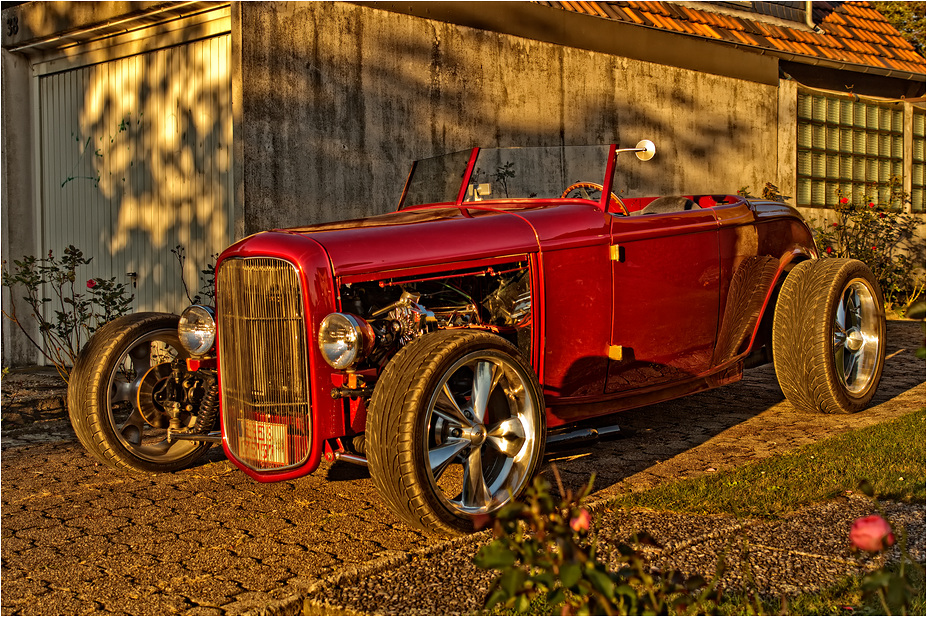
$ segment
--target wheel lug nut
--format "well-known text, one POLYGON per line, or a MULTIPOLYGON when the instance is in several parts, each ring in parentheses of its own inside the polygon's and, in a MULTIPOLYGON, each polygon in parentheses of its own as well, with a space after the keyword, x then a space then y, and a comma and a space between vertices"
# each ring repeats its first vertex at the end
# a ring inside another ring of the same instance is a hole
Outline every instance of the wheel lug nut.
POLYGON ((457 438, 461 436, 461 430, 457 428, 453 429, 452 428, 451 435, 456 438, 457 438))

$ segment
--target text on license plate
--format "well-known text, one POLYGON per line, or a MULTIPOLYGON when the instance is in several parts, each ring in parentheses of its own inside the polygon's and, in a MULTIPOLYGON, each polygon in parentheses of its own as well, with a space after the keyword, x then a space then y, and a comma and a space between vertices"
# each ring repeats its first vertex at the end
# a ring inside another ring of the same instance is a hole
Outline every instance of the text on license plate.
POLYGON ((289 461, 288 454, 287 425, 283 424, 248 420, 243 418, 238 422, 241 434, 239 454, 241 458, 273 465, 286 465, 289 461))

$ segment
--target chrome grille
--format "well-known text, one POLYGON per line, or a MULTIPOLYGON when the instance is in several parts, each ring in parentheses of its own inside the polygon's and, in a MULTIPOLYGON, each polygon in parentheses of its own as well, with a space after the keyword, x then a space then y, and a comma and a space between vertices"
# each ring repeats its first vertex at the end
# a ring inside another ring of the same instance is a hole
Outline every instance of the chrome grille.
POLYGON ((229 449, 238 460, 255 470, 280 469, 299 465, 308 458, 311 441, 310 393, 308 371, 307 333, 298 273, 290 262, 272 258, 237 258, 223 261, 217 273, 217 320, 223 423, 229 449))

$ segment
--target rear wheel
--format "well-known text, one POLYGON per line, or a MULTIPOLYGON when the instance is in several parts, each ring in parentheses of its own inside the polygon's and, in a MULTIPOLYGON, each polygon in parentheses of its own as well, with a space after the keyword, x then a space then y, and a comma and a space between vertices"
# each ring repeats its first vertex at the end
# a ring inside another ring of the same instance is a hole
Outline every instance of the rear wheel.
POLYGON ((819 411, 827 413, 854 413, 866 407, 874 395, 882 374, 885 354, 885 325, 882 294, 878 282, 867 266, 858 260, 844 259, 821 259, 799 263, 788 275, 783 285, 775 311, 773 330, 773 345, 775 370, 784 394, 795 407, 807 411, 819 411))
POLYGON ((450 534, 466 533, 474 530, 474 519, 494 512, 520 495, 536 472, 543 455, 546 426, 542 392, 533 371, 514 346, 491 333, 468 331, 444 331, 427 335, 407 345, 390 361, 373 392, 367 422, 367 455, 374 484, 391 509, 409 525, 426 531, 450 534))
MULTIPOLYGON (((85 448, 99 460, 114 467, 149 472, 173 471, 187 466, 204 454, 210 447, 209 443, 167 440, 168 414, 166 407, 171 375, 171 363, 176 359, 184 360, 187 355, 177 337, 178 316, 169 314, 155 313, 139 313, 115 319, 98 330, 82 352, 69 379, 68 397, 69 415, 76 434, 85 448)), ((184 411, 180 419, 184 426, 192 425, 195 418, 192 411, 184 411)))

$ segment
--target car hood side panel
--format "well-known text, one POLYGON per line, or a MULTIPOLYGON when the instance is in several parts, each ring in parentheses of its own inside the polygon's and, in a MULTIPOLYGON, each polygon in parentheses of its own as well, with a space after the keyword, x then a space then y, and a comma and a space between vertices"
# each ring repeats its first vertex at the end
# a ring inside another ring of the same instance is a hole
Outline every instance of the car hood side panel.
POLYGON ((542 204, 535 207, 502 209, 493 204, 467 207, 468 217, 456 209, 444 207, 426 208, 389 214, 362 220, 351 226, 325 224, 282 231, 292 234, 307 234, 322 245, 329 254, 336 278, 374 272, 380 273, 441 263, 450 263, 593 244, 607 241, 608 231, 607 216, 592 205, 576 203, 553 206, 542 204))
MULTIPOLYGON (((471 218, 462 216, 404 224, 321 231, 309 231, 312 239, 320 243, 329 254, 335 276, 339 277, 374 272, 380 273, 438 263, 451 263, 510 254, 521 254, 538 250, 538 241, 533 229, 527 222, 515 216, 490 212, 480 212, 471 218)), ((289 233, 306 233, 301 230, 289 233)))

